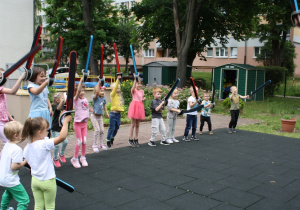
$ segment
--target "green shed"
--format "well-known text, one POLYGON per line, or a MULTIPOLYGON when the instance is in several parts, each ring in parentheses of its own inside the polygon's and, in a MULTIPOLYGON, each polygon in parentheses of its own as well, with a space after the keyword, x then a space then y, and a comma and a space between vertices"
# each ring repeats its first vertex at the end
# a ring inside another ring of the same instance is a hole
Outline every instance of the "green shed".
MULTIPOLYGON (((158 85, 167 85, 172 84, 176 81, 177 77, 176 79, 177 62, 159 61, 154 61, 156 62, 151 62, 147 64, 143 65, 143 84, 145 85, 147 84, 151 86, 155 83, 158 85)), ((187 73, 187 78, 191 77, 191 73, 187 73)), ((187 67, 190 71, 187 72, 191 72, 191 66, 187 66, 187 67)))
MULTIPOLYGON (((238 64, 233 63, 215 67, 213 70, 213 80, 215 84, 215 88, 220 91, 219 98, 223 99, 227 98, 230 92, 230 87, 234 85, 237 86, 238 94, 243 95, 250 95, 252 90, 253 91, 260 86, 265 83, 265 70, 261 69, 257 67, 245 64, 238 64)), ((254 95, 254 100, 260 101, 264 101, 264 90, 261 90, 254 95)))

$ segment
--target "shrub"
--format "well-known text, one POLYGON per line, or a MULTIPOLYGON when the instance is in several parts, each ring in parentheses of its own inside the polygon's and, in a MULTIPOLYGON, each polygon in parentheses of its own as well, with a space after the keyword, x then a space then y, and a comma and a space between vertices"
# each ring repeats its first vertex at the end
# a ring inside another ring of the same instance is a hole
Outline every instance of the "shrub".
MULTIPOLYGON (((230 109, 231 105, 231 102, 229 98, 227 98, 222 102, 222 106, 226 109, 230 109)), ((239 99, 240 106, 240 110, 242 111, 244 107, 244 103, 245 104, 243 100, 241 99, 239 99)))

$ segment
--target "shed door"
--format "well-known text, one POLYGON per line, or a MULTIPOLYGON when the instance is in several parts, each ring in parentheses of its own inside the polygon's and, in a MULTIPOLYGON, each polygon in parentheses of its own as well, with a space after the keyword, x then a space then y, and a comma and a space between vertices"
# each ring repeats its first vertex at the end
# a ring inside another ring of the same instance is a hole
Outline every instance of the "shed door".
POLYGON ((161 85, 162 81, 162 68, 160 67, 148 67, 148 85, 152 86, 154 82, 155 83, 158 85, 161 85))

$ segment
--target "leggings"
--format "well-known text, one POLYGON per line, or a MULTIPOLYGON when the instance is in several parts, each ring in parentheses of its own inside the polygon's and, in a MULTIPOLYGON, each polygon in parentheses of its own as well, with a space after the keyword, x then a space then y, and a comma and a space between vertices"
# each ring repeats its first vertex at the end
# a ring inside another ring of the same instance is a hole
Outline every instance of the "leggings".
POLYGON ((32 179, 31 188, 33 193, 35 204, 34 210, 45 210, 43 209, 50 210, 54 210, 55 208, 56 191, 57 191, 56 179, 54 178, 48 180, 42 181, 34 177, 32 177, 32 179))
POLYGON ((212 129, 210 116, 202 116, 201 114, 200 119, 200 124, 201 122, 200 127, 200 131, 204 130, 203 129, 204 123, 206 121, 208 125, 209 131, 213 130, 212 129))
POLYGON ((239 114, 239 110, 230 110, 231 114, 231 120, 229 124, 229 128, 236 128, 236 127, 238 120, 239 114))
POLYGON ((26 210, 30 201, 29 197, 25 189, 22 184, 20 184, 18 185, 13 187, 7 188, 5 188, 5 190, 2 196, 1 204, 1 208, 3 209, 7 209, 10 202, 13 198, 18 202, 17 209, 20 210, 26 210))
MULTIPOLYGON (((58 160, 58 154, 59 152, 60 156, 63 156, 67 145, 68 144, 68 140, 67 137, 64 141, 57 145, 56 144, 53 152, 53 155, 55 160, 58 160), (59 148, 61 147, 61 149, 59 148), (59 150, 60 149, 60 152, 59 150)), ((52 138, 58 137, 60 133, 61 132, 56 131, 52 131, 51 129, 51 132, 52 138)))
POLYGON ((104 130, 103 117, 104 116, 100 115, 91 114, 91 118, 90 118, 94 128, 94 146, 101 146, 99 145, 103 144, 104 138, 104 130))
POLYGON ((78 158, 80 147, 82 145, 81 156, 85 156, 86 151, 87 137, 87 122, 74 122, 74 128, 77 141, 75 146, 75 150, 74 157, 77 158, 78 158))

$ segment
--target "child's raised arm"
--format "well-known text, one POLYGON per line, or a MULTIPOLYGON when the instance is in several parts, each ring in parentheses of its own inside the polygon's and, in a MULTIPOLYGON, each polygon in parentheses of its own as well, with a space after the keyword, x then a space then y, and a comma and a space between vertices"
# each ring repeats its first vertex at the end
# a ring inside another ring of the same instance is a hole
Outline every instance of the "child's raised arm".
POLYGON ((12 94, 12 95, 16 94, 16 93, 18 90, 22 81, 24 78, 26 74, 25 71, 17 81, 15 84, 11 89, 7 88, 4 87, 1 92, 5 94, 12 94))
POLYGON ((133 93, 134 93, 136 86, 136 80, 135 78, 132 86, 132 90, 131 88, 132 92, 133 93))
POLYGON ((80 91, 81 91, 83 80, 84 77, 83 76, 80 80, 77 90, 76 94, 74 98, 75 101, 77 101, 79 96, 80 91))
POLYGON ((60 132, 59 136, 54 138, 54 145, 56 145, 60 143, 66 139, 68 132, 68 127, 69 121, 70 123, 72 119, 72 115, 69 115, 65 116, 62 128, 60 132))
POLYGON ((95 87, 95 93, 93 98, 94 98, 95 101, 98 96, 100 91, 100 79, 95 87))
POLYGON ((41 93, 48 84, 49 82, 49 80, 45 80, 40 86, 36 88, 32 87, 29 89, 30 93, 35 94, 33 95, 37 95, 41 93))
POLYGON ((62 110, 63 106, 65 101, 64 96, 62 96, 60 102, 57 107, 56 110, 62 110))

